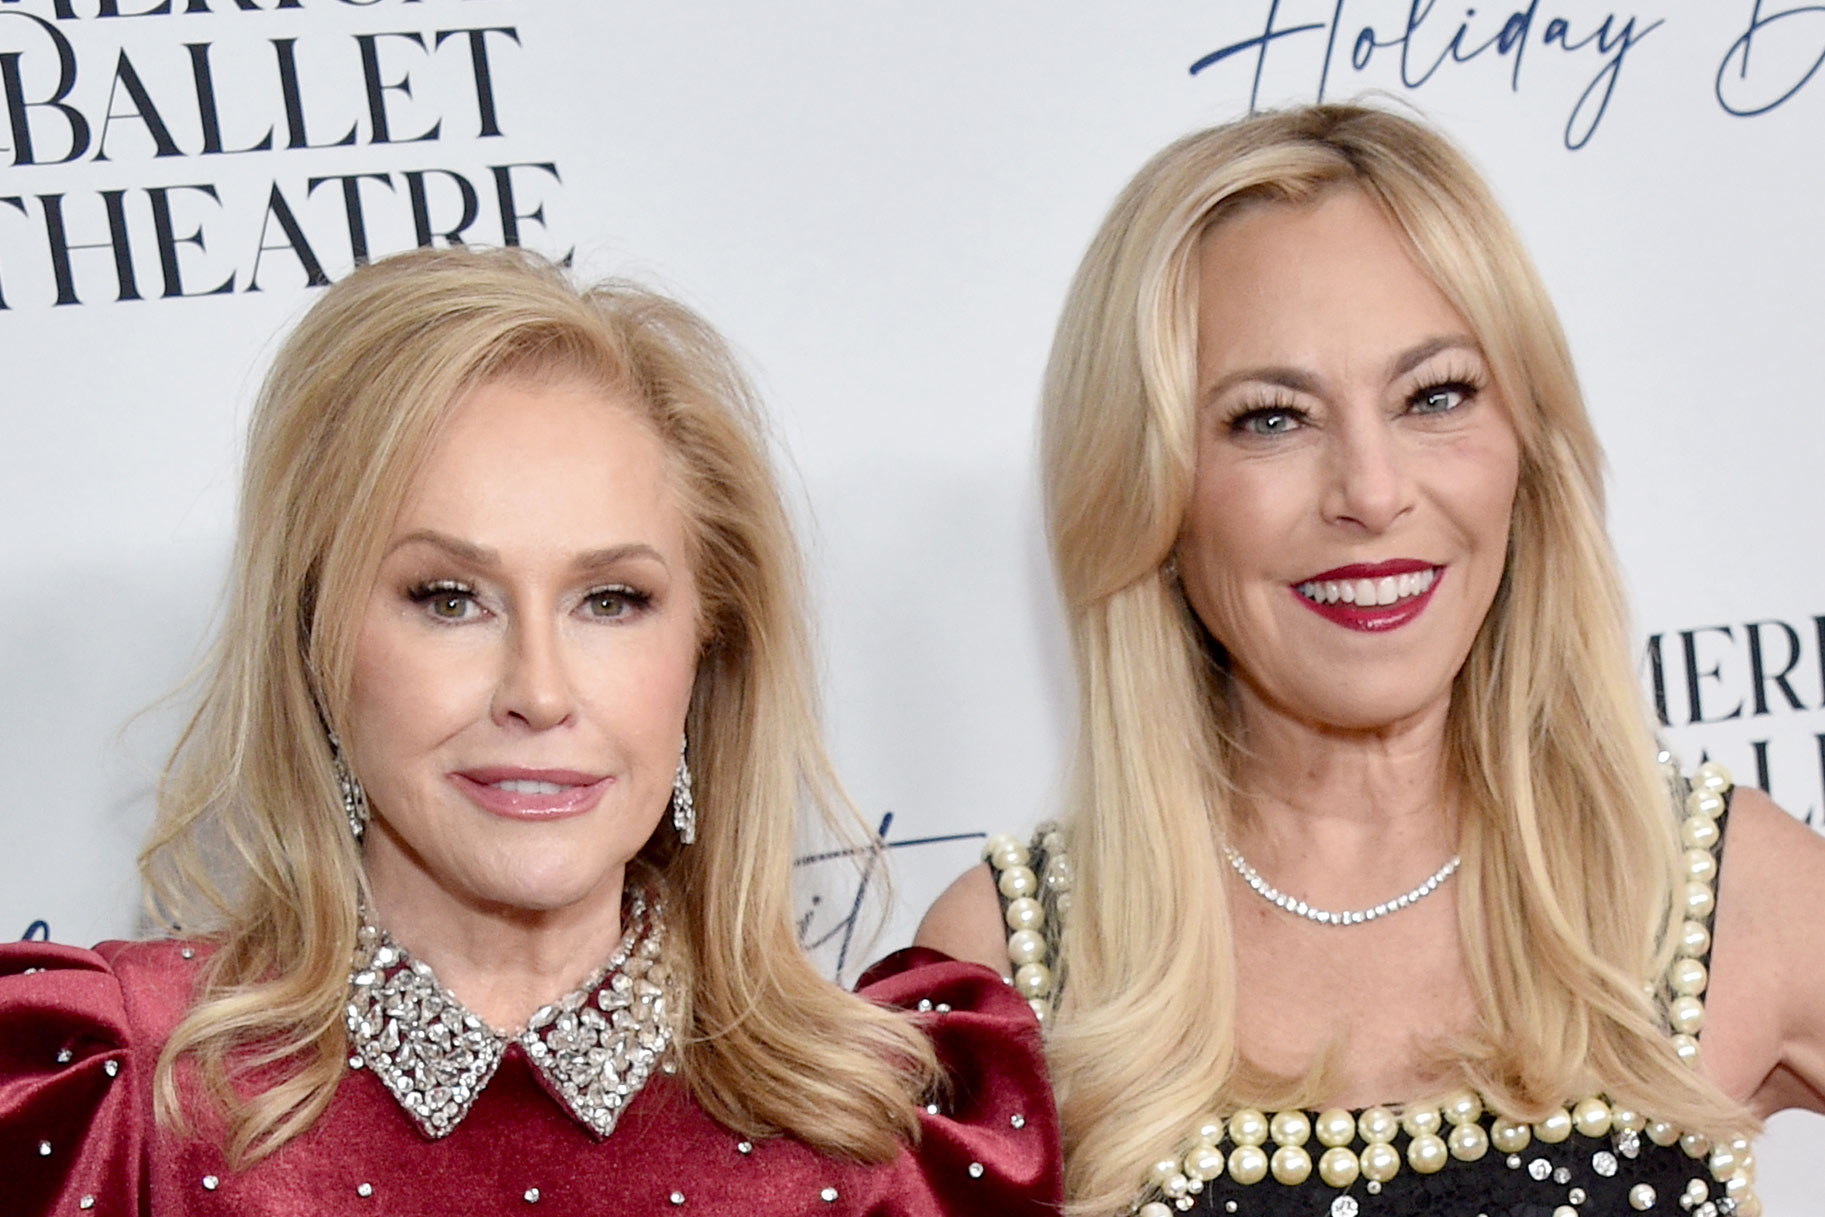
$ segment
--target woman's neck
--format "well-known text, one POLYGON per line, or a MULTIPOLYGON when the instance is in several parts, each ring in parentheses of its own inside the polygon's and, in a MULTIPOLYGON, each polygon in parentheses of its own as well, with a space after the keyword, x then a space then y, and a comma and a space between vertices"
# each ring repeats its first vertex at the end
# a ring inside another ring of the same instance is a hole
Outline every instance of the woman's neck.
POLYGON ((524 909, 480 904, 448 891, 408 865, 396 865, 391 851, 370 841, 368 868, 372 920, 417 959, 431 967, 441 984, 490 1027, 502 1031, 522 1029, 540 1007, 559 999, 587 980, 613 954, 624 932, 621 916, 624 872, 616 872, 588 900, 559 909, 524 909))
POLYGON ((1447 703, 1443 701, 1401 721, 1367 730, 1347 730, 1300 720, 1240 689, 1244 749, 1239 783, 1241 796, 1230 843, 1281 889, 1298 890, 1308 899, 1329 898, 1348 908, 1356 898, 1372 904, 1426 877, 1457 851, 1457 812, 1445 779, 1447 703))

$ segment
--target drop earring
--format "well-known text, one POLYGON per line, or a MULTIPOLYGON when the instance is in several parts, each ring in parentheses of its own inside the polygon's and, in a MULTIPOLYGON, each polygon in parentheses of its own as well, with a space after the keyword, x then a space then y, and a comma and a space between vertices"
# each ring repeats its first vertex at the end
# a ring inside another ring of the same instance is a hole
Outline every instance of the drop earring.
POLYGON ((345 758, 338 739, 332 732, 329 739, 332 750, 332 766, 340 788, 343 807, 351 833, 357 844, 363 840, 366 825, 370 815, 370 810, 365 791, 353 774, 345 758))
POLYGON ((677 768, 675 772, 670 803, 673 823, 683 845, 691 845, 695 839, 695 811, 692 787, 692 777, 686 757, 688 743, 681 743, 681 750, 677 768))

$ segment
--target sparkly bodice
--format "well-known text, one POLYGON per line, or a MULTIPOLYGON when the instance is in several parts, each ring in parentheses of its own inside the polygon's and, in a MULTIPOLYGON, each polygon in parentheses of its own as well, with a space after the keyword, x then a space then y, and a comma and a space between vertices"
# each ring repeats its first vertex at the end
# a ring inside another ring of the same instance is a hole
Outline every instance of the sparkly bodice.
POLYGON ((903 1010, 927 1029, 951 1087, 943 1102, 919 1109, 920 1137, 883 1163, 832 1158, 789 1136, 749 1137, 712 1119, 679 1076, 658 1069, 613 1115, 613 1135, 601 1136, 588 1101, 568 1096, 562 1083, 569 1065, 607 1064, 600 1043, 553 1041, 615 989, 613 976, 580 991, 588 1004, 561 1002, 521 1034, 499 1037, 449 1007, 434 981, 389 954, 376 934, 373 979, 355 988, 382 991, 401 974, 424 981, 387 993, 379 1009, 396 1009, 400 1044, 482 1034, 502 1044, 495 1066, 442 1136, 427 1136, 424 1112, 443 1113, 458 1093, 435 1093, 440 1072, 491 1054, 484 1042, 390 1057, 425 1102, 405 1104, 363 1050, 310 1130, 244 1170, 229 1166, 218 1137, 186 1135, 153 1119, 154 1069, 172 1029, 189 1009, 211 947, 201 942, 104 943, 93 951, 42 943, 0 943, 0 1213, 7 1217, 533 1217, 752 1217, 756 1214, 815 1214, 819 1217, 936 1217, 987 1212, 1004 1217, 1056 1217, 1059 1205, 1058 1142, 1036 1027, 1027 1009, 989 970, 918 951, 905 952, 871 970, 860 993, 878 1004, 903 1010), (553 1062, 539 1064, 531 1040, 544 1044, 553 1062))
MULTIPOLYGON (((1593 1095, 1575 1099, 1546 1119, 1533 1124, 1501 1119, 1466 1089, 1437 1105, 1271 1113, 1244 1109, 1191 1130, 1178 1146, 1162 1145, 1158 1162, 1137 1165, 1137 1217, 1170 1217, 1179 1211, 1241 1217, 1401 1217, 1411 1214, 1447 1214, 1451 1217, 1603 1217, 1652 1211, 1687 1217, 1748 1217, 1760 1211, 1751 1186, 1753 1158, 1745 1141, 1719 1145, 1593 1095)), ((1045 824, 1026 845, 1011 837, 992 837, 985 852, 993 866, 1007 924, 1015 985, 1045 1019, 1050 1016, 1068 981, 1058 953, 1058 928, 1069 908, 1073 880, 1057 825, 1045 824)), ((1669 1031, 1682 1058, 1696 1060, 1710 958, 1710 925, 1730 784, 1721 766, 1705 765, 1691 783, 1679 782, 1682 842, 1686 848, 1685 927, 1664 988, 1669 1031)))

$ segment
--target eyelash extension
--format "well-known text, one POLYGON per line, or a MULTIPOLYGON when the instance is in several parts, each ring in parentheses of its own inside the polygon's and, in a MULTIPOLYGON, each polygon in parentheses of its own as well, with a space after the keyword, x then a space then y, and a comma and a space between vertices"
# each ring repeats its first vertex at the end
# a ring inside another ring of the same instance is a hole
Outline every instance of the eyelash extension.
POLYGON ((415 585, 407 589, 406 596, 412 602, 422 604, 441 595, 459 594, 469 596, 475 596, 474 588, 458 580, 438 579, 415 585))
POLYGON ((1466 368, 1456 372, 1442 372, 1428 378, 1409 393, 1406 399, 1410 406, 1441 390, 1455 390, 1461 392, 1467 401, 1473 400, 1483 392, 1486 384, 1485 377, 1480 373, 1466 368))

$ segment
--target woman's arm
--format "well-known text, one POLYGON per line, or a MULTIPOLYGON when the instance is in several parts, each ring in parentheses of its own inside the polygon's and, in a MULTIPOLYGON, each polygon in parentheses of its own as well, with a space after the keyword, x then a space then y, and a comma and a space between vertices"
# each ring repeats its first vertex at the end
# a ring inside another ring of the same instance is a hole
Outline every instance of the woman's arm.
POLYGON ((1011 975, 1007 949, 1007 931, 1003 924, 999 898, 990 866, 983 864, 972 867, 951 884, 931 906, 915 934, 914 945, 929 947, 961 960, 979 963, 996 970, 1004 977, 1011 975))
POLYGON ((1733 794, 1726 830, 1718 897, 1706 1031, 1701 1038, 1703 1065, 1724 1088, 1761 1116, 1795 1106, 1825 1113, 1825 839, 1777 807, 1760 790, 1739 787, 1733 794))

